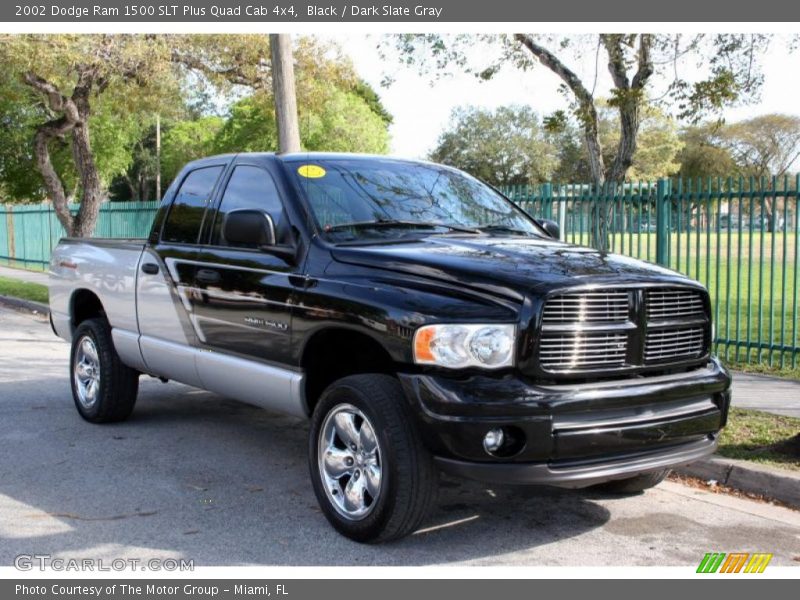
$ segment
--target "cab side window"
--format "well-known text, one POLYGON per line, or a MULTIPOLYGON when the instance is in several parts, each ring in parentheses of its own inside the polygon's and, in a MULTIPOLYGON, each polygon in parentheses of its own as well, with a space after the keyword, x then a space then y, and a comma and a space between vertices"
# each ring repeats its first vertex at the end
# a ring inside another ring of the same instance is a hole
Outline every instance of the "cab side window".
POLYGON ((288 238, 288 224, 277 188, 270 174, 260 167, 248 165, 240 165, 235 168, 226 186, 214 224, 214 230, 211 241, 212 245, 233 246, 224 237, 224 223, 226 215, 232 211, 242 209, 258 210, 269 214, 275 224, 276 234, 276 240, 278 244, 285 244, 288 238))
POLYGON ((172 203, 162 231, 162 241, 176 243, 197 244, 205 211, 214 189, 216 183, 223 170, 222 165, 196 169, 185 177, 181 186, 172 203))

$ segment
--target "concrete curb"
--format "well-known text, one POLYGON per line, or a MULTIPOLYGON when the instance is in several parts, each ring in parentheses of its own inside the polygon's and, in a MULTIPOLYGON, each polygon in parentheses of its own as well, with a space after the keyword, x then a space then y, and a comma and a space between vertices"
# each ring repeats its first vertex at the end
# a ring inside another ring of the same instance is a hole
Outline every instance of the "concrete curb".
POLYGON ((0 305, 2 305, 18 309, 21 309, 49 316, 50 310, 48 305, 42 303, 4 295, 0 295, 0 305))
POLYGON ((713 480, 720 484, 745 492, 756 493, 785 503, 791 506, 800 508, 800 472, 795 472, 773 468, 755 463, 724 458, 714 455, 708 459, 675 468, 675 472, 682 475, 698 478, 707 481, 713 480))

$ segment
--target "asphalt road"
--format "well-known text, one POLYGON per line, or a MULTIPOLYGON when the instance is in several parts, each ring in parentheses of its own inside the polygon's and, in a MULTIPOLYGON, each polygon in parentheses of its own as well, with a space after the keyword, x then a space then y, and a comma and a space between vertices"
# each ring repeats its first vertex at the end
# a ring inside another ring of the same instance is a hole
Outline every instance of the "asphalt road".
POLYGON ((71 401, 67 371, 68 345, 53 336, 44 320, 0 308, 0 565, 11 565, 18 554, 48 553, 63 558, 192 558, 196 565, 418 565, 443 564, 544 565, 696 565, 707 551, 754 551, 774 553, 773 565, 797 565, 800 560, 800 512, 694 489, 670 481, 635 498, 610 498, 591 492, 560 491, 543 488, 493 487, 445 479, 438 504, 425 529, 402 541, 384 546, 362 546, 339 536, 330 528, 318 508, 307 476, 305 424, 194 389, 144 378, 134 416, 127 423, 99 426, 81 421, 71 401))

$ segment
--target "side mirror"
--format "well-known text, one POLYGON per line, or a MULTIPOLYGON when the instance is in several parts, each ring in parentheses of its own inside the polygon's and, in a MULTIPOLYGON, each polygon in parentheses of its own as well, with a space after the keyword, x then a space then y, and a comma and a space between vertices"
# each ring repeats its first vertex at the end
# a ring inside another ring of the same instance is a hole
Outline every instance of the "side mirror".
POLYGON ((261 211, 249 209, 241 209, 232 211, 226 214, 223 229, 223 236, 228 243, 243 246, 257 248, 265 246, 274 246, 276 242, 276 234, 275 225, 270 215, 261 211))
POLYGON ((557 222, 552 220, 546 219, 537 220, 538 222, 550 237, 557 240, 560 239, 560 228, 557 222))

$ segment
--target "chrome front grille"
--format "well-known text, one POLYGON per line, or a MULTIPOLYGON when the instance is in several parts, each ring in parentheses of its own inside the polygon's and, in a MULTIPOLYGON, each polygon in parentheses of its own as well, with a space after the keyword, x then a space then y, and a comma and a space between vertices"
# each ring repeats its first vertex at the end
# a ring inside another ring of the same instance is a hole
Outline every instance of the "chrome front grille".
POLYGON ((669 359, 682 359, 697 358, 704 354, 705 348, 705 330, 703 326, 675 329, 660 329, 650 330, 646 333, 644 356, 646 363, 656 362, 669 359))
POLYGON ((543 323, 584 322, 615 322, 626 321, 629 317, 630 294, 626 291, 592 291, 586 292, 565 294, 553 297, 546 304, 543 315, 543 323))
POLYGON ((538 343, 538 366, 543 372, 568 375, 583 372, 633 370, 643 367, 684 363, 704 357, 708 351, 708 335, 710 324, 704 290, 688 287, 655 287, 581 290, 562 293, 548 298, 542 312, 541 330, 538 343))
POLYGON ((626 335, 622 333, 590 333, 567 332, 556 334, 543 334, 540 346, 540 362, 542 367, 547 370, 582 369, 596 367, 614 367, 624 365, 626 356, 626 335))
POLYGON ((700 291, 690 289, 674 288, 666 288, 664 289, 655 289, 646 291, 646 311, 648 320, 664 320, 696 316, 702 318, 706 315, 703 300, 700 291))

